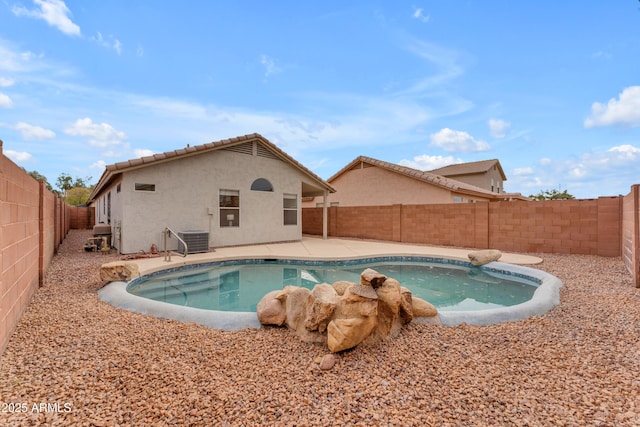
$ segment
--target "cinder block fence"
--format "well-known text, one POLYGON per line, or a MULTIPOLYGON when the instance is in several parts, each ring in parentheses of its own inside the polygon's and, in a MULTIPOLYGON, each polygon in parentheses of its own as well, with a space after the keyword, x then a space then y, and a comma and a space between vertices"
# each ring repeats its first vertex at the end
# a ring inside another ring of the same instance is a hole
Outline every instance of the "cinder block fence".
POLYGON ((11 334, 25 310, 35 290, 42 285, 45 273, 57 249, 71 228, 89 228, 93 226, 92 209, 70 207, 55 195, 47 190, 44 183, 35 180, 27 173, 2 154, 2 142, 0 139, 0 354, 3 353, 11 334))
MULTIPOLYGON (((633 274, 636 286, 640 287, 640 241, 638 199, 640 185, 633 185, 628 196, 602 197, 597 199, 569 200, 495 202, 467 204, 398 205, 356 207, 328 207, 328 235, 335 237, 347 237, 445 246, 498 249, 507 252, 586 254, 613 257, 623 256, 627 269, 633 274)), ((302 214, 303 234, 322 235, 322 208, 304 208, 302 214)))

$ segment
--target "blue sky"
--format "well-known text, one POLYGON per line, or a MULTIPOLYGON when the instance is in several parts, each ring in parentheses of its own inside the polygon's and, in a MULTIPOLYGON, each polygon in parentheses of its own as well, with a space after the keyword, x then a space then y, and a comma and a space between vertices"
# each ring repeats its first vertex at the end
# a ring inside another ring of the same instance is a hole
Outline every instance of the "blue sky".
POLYGON ((262 1, 204 1, 172 2, 144 1, 0 0, 0 137, 4 142, 4 154, 29 171, 37 170, 53 184, 62 172, 96 182, 106 164, 255 132, 261 134, 325 179, 360 155, 427 170, 453 163, 499 158, 507 176, 504 190, 528 195, 549 189, 566 190, 580 199, 629 193, 630 185, 640 183, 640 2, 633 0, 589 1, 528 1, 498 0, 266 2, 262 1))

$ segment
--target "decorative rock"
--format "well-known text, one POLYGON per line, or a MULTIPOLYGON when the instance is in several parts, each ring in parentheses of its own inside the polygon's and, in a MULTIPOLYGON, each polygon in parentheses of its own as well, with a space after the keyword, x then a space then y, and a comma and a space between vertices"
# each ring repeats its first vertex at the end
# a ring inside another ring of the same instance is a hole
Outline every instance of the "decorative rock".
POLYGON ((370 298, 351 291, 357 286, 353 286, 348 288, 340 301, 341 303, 336 311, 336 315, 333 320, 329 323, 327 330, 327 344, 331 352, 336 352, 355 347, 371 334, 377 324, 377 298, 370 298))
POLYGON ((412 301, 413 317, 431 317, 436 316, 438 312, 435 306, 428 302, 420 298, 416 297, 412 297, 412 301))
POLYGON ((337 281, 332 284, 332 285, 336 291, 336 293, 341 297, 349 286, 355 285, 355 283, 347 281, 337 281))
POLYGON ((326 354, 321 360, 319 364, 320 369, 323 370, 329 370, 333 368, 336 362, 336 358, 334 354, 330 353, 331 354, 326 354))
POLYGON ((404 324, 410 323, 413 319, 414 316, 412 303, 413 297, 411 292, 408 288, 400 286, 400 290, 402 297, 399 314, 401 319, 404 324))
POLYGON ((364 285, 372 286, 373 288, 377 288, 382 285, 387 278, 385 275, 379 273, 372 269, 368 268, 361 273, 361 284, 364 285))
POLYGON ((391 335, 395 336, 400 330, 402 323, 399 317, 400 308, 402 301, 401 287, 398 281, 388 277, 381 286, 377 288, 376 292, 378 296, 378 303, 377 316, 378 320, 375 334, 376 338, 385 338, 391 335))
POLYGON ((326 342, 330 351, 334 353, 352 348, 361 343, 370 344, 398 334, 402 326, 412 321, 414 317, 434 317, 437 313, 435 307, 427 302, 418 298, 413 298, 410 291, 393 278, 389 278, 371 269, 366 269, 361 275, 361 284, 345 281, 337 282, 332 285, 325 283, 316 285, 312 290, 295 286, 287 286, 283 290, 268 292, 257 305, 258 320, 263 324, 274 325, 286 325, 303 341, 313 343, 326 342))
POLYGON ((336 308, 338 300, 338 296, 334 288, 330 284, 323 283, 315 286, 312 291, 313 298, 307 306, 307 310, 305 324, 306 329, 310 331, 317 331, 321 333, 325 332, 328 324, 336 308))
POLYGON ((286 318, 286 301, 289 291, 281 290, 275 290, 268 293, 261 299, 257 305, 256 310, 258 318, 261 324, 266 325, 272 325, 281 326, 285 324, 286 318))
POLYGON ((135 277, 139 276, 139 269, 137 263, 122 261, 116 261, 104 264, 100 268, 100 280, 109 282, 116 281, 128 281, 135 277))
POLYGON ((484 250, 472 252, 469 253, 468 256, 472 265, 476 266, 480 266, 488 263, 493 261, 497 261, 501 257, 502 253, 498 250, 492 250, 484 250))
POLYGON ((378 295, 372 286, 364 285, 359 285, 355 284, 348 288, 347 289, 352 293, 366 298, 373 299, 378 299, 378 295))

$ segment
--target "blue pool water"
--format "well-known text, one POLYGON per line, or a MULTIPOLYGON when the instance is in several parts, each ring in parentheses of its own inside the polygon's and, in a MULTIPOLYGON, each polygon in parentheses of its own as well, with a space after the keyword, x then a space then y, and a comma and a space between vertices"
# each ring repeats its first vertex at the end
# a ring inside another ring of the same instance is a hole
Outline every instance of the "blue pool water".
POLYGON ((432 303, 441 311, 471 311, 513 306, 530 300, 541 281, 532 277, 481 267, 473 267, 467 262, 419 257, 382 257, 372 259, 352 261, 329 261, 255 260, 225 261, 178 268, 141 277, 131 281, 127 287, 128 293, 153 300, 184 306, 212 310, 243 312, 255 312, 257 303, 268 292, 288 285, 301 286, 311 289, 318 283, 332 283, 343 280, 359 283, 363 269, 370 268, 397 280, 414 295, 432 303))

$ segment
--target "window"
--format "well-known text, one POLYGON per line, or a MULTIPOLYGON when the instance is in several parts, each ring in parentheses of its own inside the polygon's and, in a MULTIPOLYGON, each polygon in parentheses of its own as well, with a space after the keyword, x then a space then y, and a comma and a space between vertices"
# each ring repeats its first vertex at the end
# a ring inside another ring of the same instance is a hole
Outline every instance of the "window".
POLYGON ((297 225, 297 218, 298 214, 297 205, 297 195, 293 194, 284 194, 283 200, 284 220, 284 225, 297 225))
POLYGON ((266 179, 262 178, 258 178, 253 182, 251 186, 251 190, 256 191, 273 192, 273 187, 271 183, 266 179))
POLYGON ((456 203, 462 203, 463 201, 463 197, 459 196, 453 196, 453 202, 456 203))
POLYGON ((116 191, 118 193, 122 192, 121 191, 121 184, 119 184, 121 183, 117 184, 116 191))
POLYGON ((239 190, 220 190, 219 195, 220 219, 220 227, 239 227, 239 215, 240 209, 239 194, 239 190))
POLYGON ((155 192, 155 184, 137 183, 135 183, 135 190, 138 191, 142 191, 155 192))

